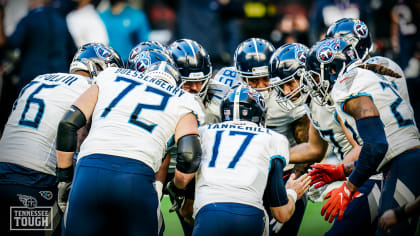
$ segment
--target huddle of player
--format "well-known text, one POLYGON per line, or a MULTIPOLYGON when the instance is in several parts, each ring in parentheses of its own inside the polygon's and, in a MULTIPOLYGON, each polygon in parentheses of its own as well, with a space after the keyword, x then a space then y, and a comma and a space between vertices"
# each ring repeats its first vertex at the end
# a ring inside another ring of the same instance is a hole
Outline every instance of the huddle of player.
MULTIPOLYGON (((70 66, 70 73, 39 75, 23 89, 14 105, 0 143, 0 212, 9 212, 9 206, 20 206, 18 194, 35 198, 39 206, 58 206, 63 235, 133 234, 144 235, 163 235, 164 227, 160 206, 163 193, 168 193, 173 205, 170 211, 177 211, 185 235, 297 235, 309 194, 311 199, 326 194, 321 213, 329 223, 336 219, 327 235, 415 234, 417 218, 404 212, 404 206, 420 195, 420 185, 415 168, 420 162, 420 136, 414 120, 403 72, 396 63, 386 57, 369 57, 372 42, 368 29, 360 20, 346 18, 338 21, 327 30, 326 37, 309 48, 299 43, 286 44, 276 49, 265 39, 251 38, 239 44, 234 55, 234 66, 220 69, 214 76, 209 55, 199 43, 188 39, 176 40, 167 47, 155 41, 142 42, 132 49, 125 67, 117 52, 104 44, 86 44, 78 50, 70 66), (385 232, 378 224, 378 217, 393 207, 398 209, 399 223, 385 232), (335 156, 338 164, 320 163, 326 155, 335 156), (333 189, 325 186, 336 181, 341 181, 333 189), (327 154, 328 146, 332 147, 333 153, 327 154)), ((9 233, 10 217, 1 213, 0 234, 9 233)))

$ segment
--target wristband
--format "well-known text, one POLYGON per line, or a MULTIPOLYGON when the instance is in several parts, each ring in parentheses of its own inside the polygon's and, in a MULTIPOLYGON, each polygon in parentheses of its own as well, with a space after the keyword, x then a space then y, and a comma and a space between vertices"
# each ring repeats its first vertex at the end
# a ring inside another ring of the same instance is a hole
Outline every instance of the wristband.
POLYGON ((289 188, 287 189, 286 190, 287 195, 292 197, 294 201, 295 204, 297 200, 297 194, 295 190, 289 188))
POLYGON ((63 168, 57 168, 56 171, 56 175, 59 182, 72 182, 74 170, 73 171, 73 166, 69 166, 71 167, 63 168))

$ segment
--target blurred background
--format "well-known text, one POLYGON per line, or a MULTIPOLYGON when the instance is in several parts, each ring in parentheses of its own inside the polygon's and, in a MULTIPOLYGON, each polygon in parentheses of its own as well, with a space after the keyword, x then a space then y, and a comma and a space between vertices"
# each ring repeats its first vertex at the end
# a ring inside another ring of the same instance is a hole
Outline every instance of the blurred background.
POLYGON ((322 37, 329 25, 339 19, 346 17, 359 18, 367 24, 374 41, 374 49, 373 54, 389 57, 399 63, 406 75, 412 105, 416 106, 415 90, 419 88, 420 74, 420 44, 419 36, 420 0, 264 0, 260 1, 240 0, 12 0, 0 0, 0 105, 2 109, 0 120, 0 130, 4 125, 21 88, 38 74, 58 72, 68 72, 68 66, 77 47, 88 42, 100 42, 108 44, 118 51, 125 61, 130 49, 141 41, 156 40, 168 45, 176 39, 189 38, 197 41, 208 50, 215 70, 224 66, 232 65, 232 57, 237 45, 242 41, 251 37, 264 38, 272 42, 275 47, 291 42, 299 42, 310 46, 322 37))

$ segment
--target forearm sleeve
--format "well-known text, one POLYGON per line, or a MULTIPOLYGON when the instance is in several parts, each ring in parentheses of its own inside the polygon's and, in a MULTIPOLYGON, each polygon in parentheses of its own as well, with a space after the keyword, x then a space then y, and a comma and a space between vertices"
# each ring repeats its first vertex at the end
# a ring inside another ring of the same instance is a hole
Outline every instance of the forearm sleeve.
POLYGON ((57 133, 56 146, 56 150, 66 152, 72 152, 76 151, 77 143, 77 130, 84 126, 86 123, 86 119, 84 115, 76 106, 72 106, 72 107, 64 116, 60 122, 57 133))
POLYGON ((276 158, 276 159, 271 160, 271 169, 269 175, 266 189, 266 193, 268 198, 270 208, 271 207, 275 207, 282 206, 288 203, 288 199, 283 178, 283 174, 284 162, 281 160, 276 158))
POLYGON ((357 163, 355 164, 355 168, 351 174, 349 178, 350 182, 357 186, 357 187, 361 187, 366 180, 372 175, 376 173, 376 169, 385 156, 388 149, 388 144, 385 133, 383 124, 379 116, 374 117, 369 117, 358 120, 356 122, 358 132, 363 141, 362 149, 361 149, 357 163))

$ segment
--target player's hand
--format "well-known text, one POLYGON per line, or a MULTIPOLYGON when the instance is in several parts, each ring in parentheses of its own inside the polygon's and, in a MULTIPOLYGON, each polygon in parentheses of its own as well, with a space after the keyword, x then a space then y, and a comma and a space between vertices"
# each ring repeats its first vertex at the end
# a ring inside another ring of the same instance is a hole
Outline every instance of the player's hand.
POLYGON ((288 189, 293 189, 297 194, 297 198, 296 200, 300 199, 303 195, 309 188, 310 186, 311 178, 306 174, 301 175, 300 177, 296 179, 296 176, 293 172, 286 183, 285 188, 288 189))
POLYGON ((64 213, 67 207, 69 194, 71 189, 72 182, 59 182, 58 187, 58 199, 57 199, 60 210, 64 213))
POLYGON ((270 225, 272 229, 272 232, 277 233, 280 231, 283 225, 283 223, 279 222, 274 218, 270 221, 270 225))
POLYGON ((386 211, 385 211, 383 215, 380 217, 379 224, 383 231, 389 233, 392 226, 393 226, 398 223, 398 220, 394 209, 390 209, 386 211))
POLYGON ((324 216, 325 214, 325 220, 330 222, 331 223, 338 214, 338 216, 337 220, 340 221, 342 218, 345 210, 347 206, 351 201, 354 197, 357 197, 361 195, 357 190, 353 194, 344 182, 339 188, 332 189, 324 198, 324 200, 328 199, 328 200, 324 205, 321 211, 321 215, 324 216))
POLYGON ((179 189, 175 186, 174 181, 175 180, 172 180, 167 184, 166 189, 167 190, 169 195, 174 199, 174 202, 172 206, 169 210, 169 212, 170 212, 178 211, 184 205, 185 201, 185 190, 179 189))
POLYGON ((332 182, 340 180, 346 180, 346 178, 344 170, 344 165, 322 164, 317 163, 310 166, 313 168, 308 174, 311 178, 311 184, 309 185, 314 185, 315 188, 318 188, 332 182))
POLYGON ((74 170, 73 166, 70 166, 66 168, 57 168, 56 171, 56 175, 59 182, 58 187, 58 200, 57 198, 58 205, 61 211, 64 213, 67 207, 68 199, 73 179, 74 170))

